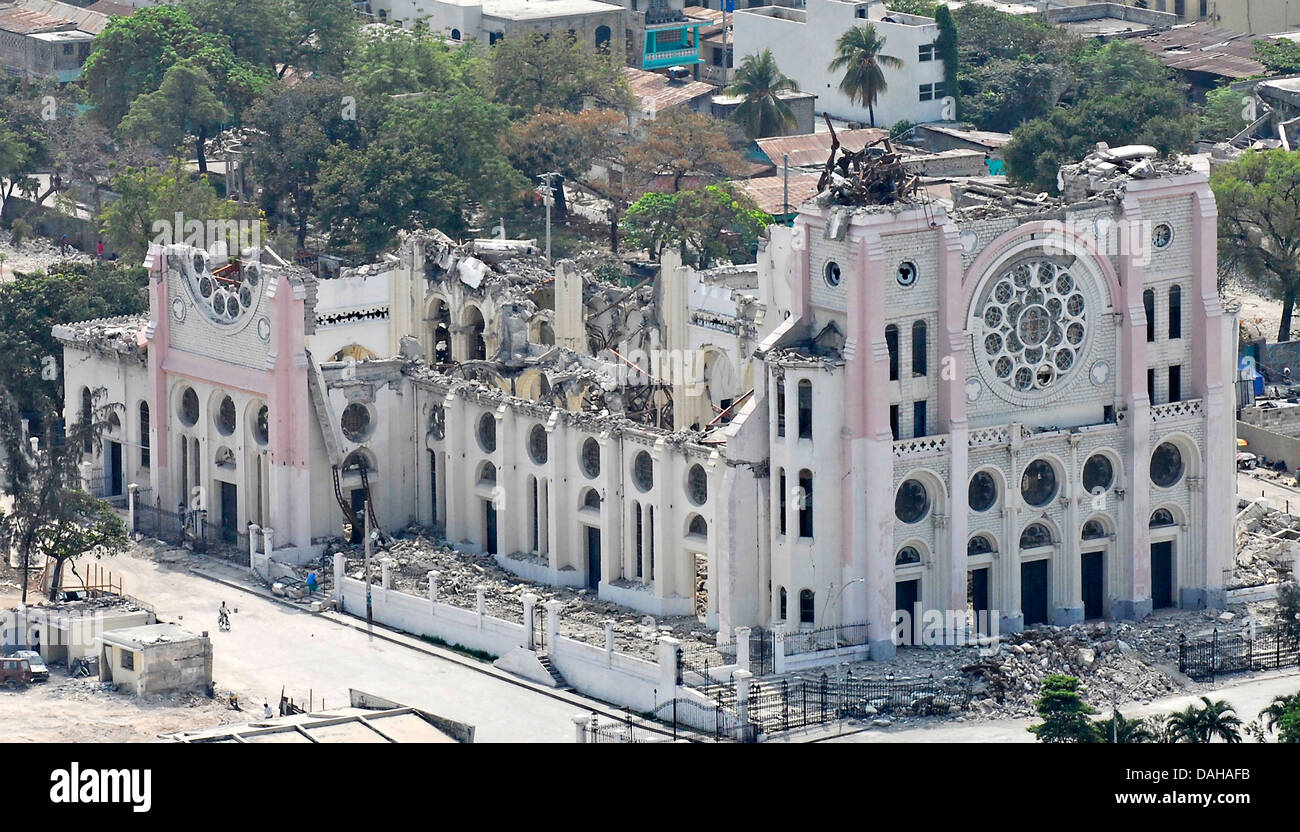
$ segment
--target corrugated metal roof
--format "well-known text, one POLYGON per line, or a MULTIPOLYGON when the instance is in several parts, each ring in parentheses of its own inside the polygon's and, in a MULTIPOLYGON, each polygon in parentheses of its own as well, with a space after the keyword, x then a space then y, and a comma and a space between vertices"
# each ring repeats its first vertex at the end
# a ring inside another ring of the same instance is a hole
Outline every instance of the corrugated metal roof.
POLYGON ((712 85, 698 81, 676 82, 669 80, 665 75, 631 67, 624 67, 623 72, 643 111, 650 114, 656 114, 672 107, 688 103, 713 93, 715 89, 712 85))
MULTIPOLYGON (((829 155, 833 136, 828 132, 760 139, 756 142, 762 152, 777 166, 783 164, 783 155, 789 153, 789 164, 793 167, 824 165, 829 155)), ((854 151, 862 149, 865 145, 889 135, 889 131, 881 128, 861 128, 863 129, 837 131, 842 148, 854 151)))
POLYGON ((740 191, 755 201, 761 210, 774 216, 784 215, 787 204, 791 212, 797 209, 800 204, 816 195, 816 185, 820 175, 791 169, 789 177, 789 193, 787 202, 785 196, 785 181, 779 170, 777 175, 754 178, 746 180, 735 180, 731 183, 740 191))
POLYGON ((0 29, 16 34, 27 35, 76 27, 72 21, 20 7, 0 8, 0 29))
POLYGON ((1261 37, 1198 23, 1176 27, 1129 39, 1145 48, 1160 64, 1175 70, 1201 72, 1229 78, 1244 78, 1268 72, 1266 67, 1254 59, 1254 42, 1261 37))

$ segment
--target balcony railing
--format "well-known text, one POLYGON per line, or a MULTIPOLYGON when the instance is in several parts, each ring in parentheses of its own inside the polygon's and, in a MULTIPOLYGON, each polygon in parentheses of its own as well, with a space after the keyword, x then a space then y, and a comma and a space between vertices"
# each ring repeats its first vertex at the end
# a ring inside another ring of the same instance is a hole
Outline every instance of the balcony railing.
POLYGON ((1187 418, 1198 418, 1203 414, 1202 399, 1190 399, 1161 405, 1155 405, 1150 408, 1151 419, 1153 424, 1165 421, 1187 418))
POLYGON ((894 441, 893 450, 895 458, 908 459, 942 455, 948 448, 948 434, 894 441))

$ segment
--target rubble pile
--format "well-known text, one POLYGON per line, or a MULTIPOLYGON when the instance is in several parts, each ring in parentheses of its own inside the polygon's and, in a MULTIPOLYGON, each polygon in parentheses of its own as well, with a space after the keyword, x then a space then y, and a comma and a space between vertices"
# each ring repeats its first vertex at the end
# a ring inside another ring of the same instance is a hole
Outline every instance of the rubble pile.
POLYGON ((1128 145, 1111 149, 1105 142, 1099 142, 1095 150, 1079 162, 1061 166, 1058 175, 1058 186, 1064 198, 1071 202, 1118 189, 1129 179, 1147 179, 1191 173, 1193 168, 1186 162, 1176 159, 1161 159, 1156 148, 1146 145, 1128 145))
MULTIPOLYGON (((476 586, 485 585, 485 614, 521 624, 523 616, 522 594, 537 595, 537 616, 545 616, 544 602, 556 600, 564 603, 560 613, 560 634, 602 648, 605 643, 605 619, 614 620, 615 650, 656 662, 659 636, 668 635, 680 640, 689 661, 717 665, 726 662, 716 650, 716 634, 694 617, 654 618, 597 598, 592 590, 535 585, 500 567, 493 556, 457 551, 412 526, 385 549, 373 552, 371 582, 380 582, 379 558, 390 557, 392 585, 395 590, 428 597, 428 571, 439 570, 438 601, 464 609, 476 610, 476 586)), ((363 553, 360 547, 333 545, 326 550, 345 552, 347 576, 360 580, 364 577, 363 553)))
POLYGON ((1296 567, 1300 554, 1300 517, 1272 508, 1265 499, 1251 501, 1239 501, 1236 521, 1237 545, 1235 564, 1226 586, 1228 590, 1285 582, 1297 573, 1296 567))
POLYGON ((921 178, 905 167, 903 154, 896 152, 888 138, 883 138, 868 144, 859 151, 840 151, 841 145, 828 116, 826 122, 832 135, 831 151, 817 185, 818 193, 828 197, 834 203, 846 205, 885 205, 905 200, 915 194, 921 178))

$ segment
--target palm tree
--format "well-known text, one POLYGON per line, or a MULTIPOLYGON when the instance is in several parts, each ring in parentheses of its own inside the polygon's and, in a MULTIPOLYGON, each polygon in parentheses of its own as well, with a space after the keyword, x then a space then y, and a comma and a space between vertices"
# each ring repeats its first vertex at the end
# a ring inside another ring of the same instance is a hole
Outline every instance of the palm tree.
POLYGON ((1264 727, 1266 731, 1272 732, 1287 712, 1300 706, 1300 693, 1289 695, 1279 695, 1275 697, 1268 707, 1260 711, 1259 715, 1264 721, 1264 727))
POLYGON ((881 67, 899 69, 904 65, 900 59, 882 53, 886 41, 883 37, 878 36, 872 24, 867 23, 850 28, 844 32, 837 41, 836 56, 827 68, 832 72, 845 71, 844 77, 838 88, 853 101, 857 101, 868 108, 870 124, 874 128, 874 104, 880 94, 888 89, 881 67))
POLYGON ((1199 743, 1208 743, 1217 737, 1229 743, 1237 743, 1241 741, 1240 730, 1242 723, 1225 700, 1212 701, 1202 695, 1203 708, 1191 705, 1185 710, 1170 715, 1167 724, 1172 742, 1199 743))
POLYGON ((729 95, 741 96, 743 100, 733 113, 733 118, 742 125, 747 136, 752 139, 761 138, 777 134, 786 128, 793 128, 797 124, 795 115, 790 105, 778 95, 783 92, 797 90, 797 84, 779 71, 770 49, 765 49, 760 54, 745 55, 734 81, 725 91, 729 95))
POLYGON ((1097 722, 1096 727, 1101 742, 1108 743, 1114 742, 1121 743, 1147 743, 1156 742, 1155 737, 1147 722, 1142 719, 1125 719, 1121 712, 1116 711, 1112 719, 1097 722))

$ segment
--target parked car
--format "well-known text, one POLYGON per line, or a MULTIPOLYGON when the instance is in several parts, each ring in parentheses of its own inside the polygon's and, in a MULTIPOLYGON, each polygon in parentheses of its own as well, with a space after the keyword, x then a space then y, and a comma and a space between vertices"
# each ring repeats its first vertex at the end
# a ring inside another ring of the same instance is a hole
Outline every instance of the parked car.
POLYGON ((12 655, 14 657, 27 659, 29 663, 32 680, 41 682, 48 681, 50 676, 48 668, 44 663, 42 657, 38 652, 29 650, 15 651, 12 655))
POLYGON ((11 690, 15 690, 27 686, 32 680, 31 668, 28 659, 16 657, 0 657, 0 683, 11 690))

